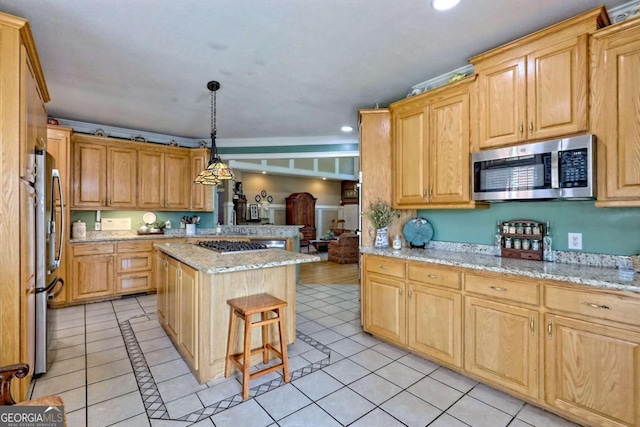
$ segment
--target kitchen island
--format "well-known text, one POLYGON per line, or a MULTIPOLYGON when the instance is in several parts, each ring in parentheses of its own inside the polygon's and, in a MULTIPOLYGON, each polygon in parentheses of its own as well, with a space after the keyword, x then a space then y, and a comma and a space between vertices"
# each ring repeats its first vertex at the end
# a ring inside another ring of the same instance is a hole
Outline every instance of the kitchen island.
MULTIPOLYGON (((288 302, 286 312, 287 344, 295 342, 295 328, 296 264, 319 261, 318 256, 273 249, 245 252, 219 253, 188 243, 159 243, 154 245, 157 250, 155 263, 157 292, 158 320, 199 382, 203 383, 224 375, 225 360, 230 312, 226 301, 230 299, 265 292, 288 302)), ((242 332, 238 331, 233 352, 242 352, 242 332)), ((261 334, 254 334, 252 344, 254 348, 261 345, 261 334)), ((275 325, 271 325, 270 335, 272 339, 279 337, 275 325)))

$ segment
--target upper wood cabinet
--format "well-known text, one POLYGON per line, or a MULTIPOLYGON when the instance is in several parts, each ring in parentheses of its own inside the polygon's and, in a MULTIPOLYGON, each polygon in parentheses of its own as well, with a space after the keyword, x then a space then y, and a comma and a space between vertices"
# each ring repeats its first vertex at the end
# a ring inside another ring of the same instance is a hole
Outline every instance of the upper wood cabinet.
POLYGON ((138 150, 139 161, 138 165, 140 176, 138 183, 138 207, 146 209, 186 210, 190 209, 191 182, 190 178, 191 162, 189 151, 184 149, 169 148, 163 149, 151 148, 138 150))
POLYGON ((192 194, 196 194, 194 210, 213 210, 212 189, 198 189, 192 192, 192 167, 192 162, 203 162, 205 150, 192 150, 185 148, 164 146, 156 144, 133 142, 87 135, 73 134, 72 141, 73 175, 72 186, 72 209, 145 209, 183 211, 190 210, 192 205, 192 194))
POLYGON ((114 146, 104 139, 75 134, 72 136, 73 146, 73 208, 92 208, 111 209, 136 208, 137 151, 132 148, 114 146))
POLYGON ((489 148, 532 140, 549 138, 588 131, 588 85, 589 71, 588 34, 592 33, 608 23, 607 15, 603 8, 598 8, 585 13, 470 59, 478 75, 479 105, 479 148, 489 148))
MULTIPOLYGON (((190 211, 213 211, 213 196, 214 186, 196 184, 192 182, 191 185, 190 211)), ((188 179, 192 181, 196 176, 207 167, 210 154, 210 150, 205 148, 191 150, 191 172, 188 179)))
MULTIPOLYGON (((0 207, 0 239, 3 249, 0 266, 2 272, 1 299, 0 367, 21 362, 32 365, 35 357, 34 342, 29 333, 33 326, 33 317, 27 314, 33 313, 35 301, 35 255, 33 245, 35 230, 34 194, 31 186, 25 178, 29 176, 26 169, 33 170, 32 157, 36 144, 46 142, 46 125, 47 113, 44 104, 50 100, 28 21, 0 12, 0 153, 0 168, 2 172, 3 202, 0 207)), ((31 382, 31 372, 23 378, 13 383, 13 395, 16 400, 26 400, 31 382)))
POLYGON ((591 118, 598 143, 598 189, 596 206, 602 207, 617 206, 640 206, 640 79, 640 20, 635 19, 610 27, 593 35, 592 50, 594 67, 592 75, 591 92, 591 118))
MULTIPOLYGON (((47 151, 53 158, 55 162, 55 168, 60 171, 64 204, 64 211, 61 207, 59 193, 55 191, 56 236, 63 236, 64 247, 61 254, 55 254, 60 257, 60 266, 57 271, 59 277, 63 279, 65 283, 69 283, 69 276, 67 272, 67 261, 69 257, 66 244, 70 238, 70 204, 69 193, 71 178, 71 171, 69 167, 70 159, 72 129, 68 127, 58 126, 47 126, 47 151), (62 228, 63 224, 63 216, 65 228, 62 228)), ((63 286, 55 298, 48 303, 53 306, 64 304, 67 300, 67 286, 63 286)))
POLYGON ((470 200, 469 155, 472 142, 472 130, 470 125, 472 104, 475 93, 475 76, 466 79, 405 100, 399 101, 391 105, 393 132, 392 156, 394 160, 393 169, 393 203, 396 208, 473 208, 477 205, 470 200))

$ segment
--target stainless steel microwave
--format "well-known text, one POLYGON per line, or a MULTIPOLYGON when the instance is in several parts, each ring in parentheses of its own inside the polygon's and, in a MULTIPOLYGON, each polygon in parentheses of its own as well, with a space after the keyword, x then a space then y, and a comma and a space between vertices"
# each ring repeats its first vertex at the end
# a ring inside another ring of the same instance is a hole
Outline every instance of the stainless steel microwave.
POLYGON ((596 197, 595 175, 595 137, 591 135, 578 136, 533 143, 472 153, 471 160, 472 182, 472 200, 493 201, 543 199, 590 199, 596 197))

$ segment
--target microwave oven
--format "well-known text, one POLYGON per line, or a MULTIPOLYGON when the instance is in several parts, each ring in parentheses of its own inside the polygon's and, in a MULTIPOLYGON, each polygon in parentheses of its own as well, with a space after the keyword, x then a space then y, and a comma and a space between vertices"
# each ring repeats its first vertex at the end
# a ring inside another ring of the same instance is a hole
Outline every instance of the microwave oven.
POLYGON ((591 199, 596 197, 595 174, 595 137, 591 135, 576 136, 472 153, 471 160, 472 184, 472 199, 482 201, 494 201, 548 199, 591 199))

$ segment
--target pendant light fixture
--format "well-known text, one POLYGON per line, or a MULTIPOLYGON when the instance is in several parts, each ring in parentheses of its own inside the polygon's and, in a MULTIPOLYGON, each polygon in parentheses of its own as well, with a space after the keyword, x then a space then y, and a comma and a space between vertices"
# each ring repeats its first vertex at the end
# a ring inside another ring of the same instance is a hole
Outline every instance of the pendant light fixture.
POLYGON ((194 179, 194 183, 205 185, 216 185, 225 180, 232 180, 235 178, 233 172, 229 166, 222 161, 217 151, 216 142, 216 136, 217 132, 216 123, 216 92, 220 87, 220 83, 216 81, 209 81, 207 87, 211 93, 211 132, 210 134, 212 143, 209 162, 207 167, 194 179))

